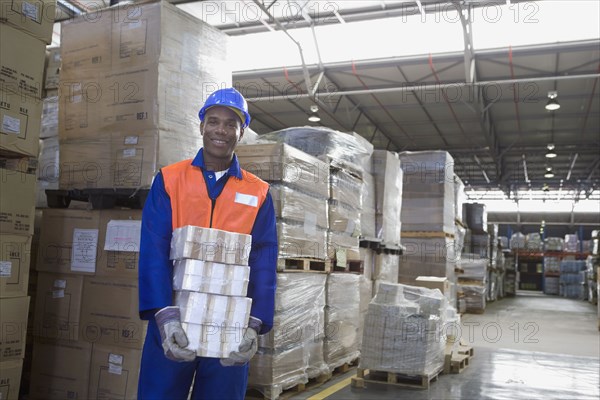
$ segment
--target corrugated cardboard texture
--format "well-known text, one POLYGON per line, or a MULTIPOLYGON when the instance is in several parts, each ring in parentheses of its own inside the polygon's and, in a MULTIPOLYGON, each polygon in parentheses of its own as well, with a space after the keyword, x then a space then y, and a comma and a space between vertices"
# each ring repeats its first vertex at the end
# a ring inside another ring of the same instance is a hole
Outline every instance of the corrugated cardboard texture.
POLYGON ((16 400, 19 398, 20 384, 23 365, 23 360, 9 360, 7 361, 0 362, 0 399, 5 400, 16 400))
POLYGON ((0 303, 0 325, 2 328, 0 331, 0 361, 15 359, 21 359, 24 357, 25 345, 25 340, 27 328, 27 319, 30 297, 19 297, 17 298, 3 299, 0 303))
POLYGON ((52 32, 56 10, 56 0, 12 0, 8 1, 3 1, 0 10, 0 18, 3 22, 11 25, 22 31, 26 32, 46 44, 50 44, 52 40, 52 32))
POLYGON ((89 398, 100 399, 135 399, 137 396, 137 389, 141 355, 141 350, 113 346, 109 346, 98 344, 93 345, 90 371, 89 398))
MULTIPOLYGON (((38 99, 18 94, 18 90, 14 91, 2 90, 9 87, 5 84, 0 82, 0 149, 26 156, 37 157, 39 144, 38 141, 41 127, 42 107, 42 101, 38 99)), ((2 63, 4 63, 4 53, 2 56, 2 63)))
POLYGON ((0 191, 0 232, 4 234, 33 235, 33 221, 35 209, 35 195, 36 179, 35 175, 21 172, 4 169, 0 169, 0 176, 2 187, 0 191))
POLYGON ((30 264, 31 236, 2 234, 0 237, 0 298, 15 297, 27 296, 28 283, 30 264))

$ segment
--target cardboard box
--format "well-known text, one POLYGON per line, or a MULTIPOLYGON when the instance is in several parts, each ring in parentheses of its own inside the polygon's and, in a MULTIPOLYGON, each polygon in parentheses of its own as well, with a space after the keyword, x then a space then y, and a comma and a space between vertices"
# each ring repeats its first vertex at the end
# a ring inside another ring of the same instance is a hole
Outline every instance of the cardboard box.
POLYGON ((58 107, 59 101, 57 94, 56 96, 49 96, 43 99, 42 113, 41 130, 39 135, 40 139, 44 139, 52 137, 58 137, 58 125, 59 111, 58 107))
POLYGON ((231 69, 227 66, 226 49, 227 36, 207 24, 166 2, 154 2, 134 6, 112 7, 97 14, 92 22, 86 15, 63 22, 61 34, 62 65, 60 82, 61 100, 61 135, 66 139, 89 137, 95 138, 99 129, 108 133, 158 129, 170 132, 177 131, 179 136, 199 139, 197 111, 207 95, 219 87, 231 86, 231 69))
POLYGON ((17 400, 19 396, 21 378, 23 366, 23 360, 9 360, 7 361, 0 362, 0 399, 13 400, 17 400))
POLYGON ((0 192, 0 232, 8 234, 29 235, 33 235, 33 223, 35 211, 36 179, 35 175, 21 172, 4 169, 0 169, 0 174, 2 189, 0 192))
POLYGON ((282 185, 275 184, 270 186, 270 191, 273 201, 276 217, 280 219, 302 223, 309 230, 313 230, 317 227, 328 229, 327 201, 323 198, 309 195, 305 192, 282 185))
POLYGON ((252 239, 250 235, 188 225, 174 230, 171 245, 170 259, 175 260, 188 258, 227 264, 244 265, 248 265, 248 259, 250 251, 252 239))
POLYGON ((33 354, 30 393, 31 399, 46 399, 50 400, 69 399, 89 399, 88 392, 91 358, 92 344, 82 341, 62 341, 40 338, 35 338, 33 346, 33 354))
POLYGON ((99 277, 85 276, 84 281, 81 317, 81 339, 89 342, 138 349, 142 348, 144 341, 147 323, 139 319, 138 310, 138 281, 130 279, 121 279, 109 277, 99 277))
POLYGON ((31 252, 31 236, 23 235, 2 234, 0 237, 0 298, 27 296, 31 252))
POLYGON ((249 279, 250 267, 246 266, 216 263, 189 259, 179 260, 174 262, 173 283, 173 289, 224 295, 231 296, 246 296, 249 279))
POLYGON ((415 280, 415 286, 425 287, 431 289, 439 289, 446 297, 450 296, 451 292, 450 281, 446 277, 426 276, 418 276, 415 280))
POLYGON ((37 157, 38 153, 39 143, 38 143, 41 126, 42 102, 36 98, 25 96, 9 91, 1 89, 4 85, 0 83, 0 149, 9 152, 32 157, 37 157))
POLYGON ((34 325, 32 331, 35 336, 57 339, 72 340, 78 340, 79 336, 81 304, 82 300, 83 276, 63 274, 39 273, 37 281, 36 300, 34 318, 34 325))
POLYGON ((0 10, 0 20, 22 31, 26 32, 44 43, 49 44, 52 42, 52 34, 56 11, 56 0, 9 0, 2 2, 0 10))
POLYGON ((60 71, 62 62, 61 55, 61 51, 60 47, 47 49, 46 65, 44 83, 44 88, 47 90, 55 90, 59 88, 60 75, 60 71))
POLYGON ((0 89, 14 93, 22 96, 26 95, 40 100, 42 96, 45 52, 45 44, 41 41, 11 26, 4 24, 0 24, 0 74, 0 89))
POLYGON ((181 134, 177 131, 150 130, 140 131, 125 128, 122 132, 106 132, 83 140, 82 138, 64 139, 61 132, 60 149, 61 170, 60 183, 60 189, 105 188, 149 188, 157 171, 162 167, 184 159, 189 159, 194 157, 201 146, 199 135, 190 136, 181 134))
POLYGON ((348 173, 342 170, 331 170, 330 173, 329 198, 348 205, 351 208, 358 210, 362 209, 362 194, 363 184, 362 179, 348 173))
POLYGON ((112 346, 108 346, 94 343, 92 351, 91 364, 90 371, 89 398, 100 399, 133 399, 137 398, 137 390, 141 356, 141 350, 112 346))
POLYGON ((45 209, 43 213, 37 270, 58 273, 96 274, 100 276, 109 276, 131 278, 137 278, 137 262, 139 247, 139 221, 141 217, 142 210, 114 209, 104 210, 51 209, 45 209), (108 248, 106 241, 107 233, 115 231, 108 228, 111 221, 126 221, 115 226, 120 239, 109 239, 108 248))
POLYGON ((289 145, 280 143, 272 144, 242 145, 236 147, 236 154, 242 167, 262 179, 269 182, 278 182, 324 198, 329 197, 329 166, 324 162, 289 145))
POLYGON ((299 225, 290 223, 286 223, 281 220, 277 222, 278 244, 279 258, 313 258, 322 260, 327 257, 327 231, 319 228, 311 229, 303 225, 299 225))
POLYGON ((0 361, 16 359, 23 359, 25 352, 25 344, 27 328, 27 321, 30 297, 17 297, 15 298, 8 298, 0 300, 0 325, 2 328, 0 331, 0 361))

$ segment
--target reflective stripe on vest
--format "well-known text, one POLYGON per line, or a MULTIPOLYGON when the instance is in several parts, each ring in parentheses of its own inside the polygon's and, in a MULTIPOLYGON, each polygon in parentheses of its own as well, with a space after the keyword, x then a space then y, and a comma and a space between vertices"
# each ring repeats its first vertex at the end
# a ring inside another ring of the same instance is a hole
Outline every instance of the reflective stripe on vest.
POLYGON ((212 225, 211 227, 211 210, 213 206, 209 196, 201 168, 190 165, 193 160, 184 160, 161 169, 165 185, 165 189, 171 199, 173 229, 188 225, 207 227, 246 234, 250 234, 259 209, 265 200, 268 190, 268 184, 249 172, 242 170, 242 179, 230 176, 222 192, 216 200, 214 205, 212 225))

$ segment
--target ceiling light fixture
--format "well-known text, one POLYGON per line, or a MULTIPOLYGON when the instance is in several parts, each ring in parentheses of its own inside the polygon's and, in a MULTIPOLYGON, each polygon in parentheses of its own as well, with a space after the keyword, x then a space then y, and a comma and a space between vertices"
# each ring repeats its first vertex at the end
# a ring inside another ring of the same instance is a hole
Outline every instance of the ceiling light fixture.
POLYGON ((557 91, 549 91, 548 93, 548 97, 549 99, 545 107, 547 111, 554 111, 559 109, 560 105, 557 100, 557 95, 558 97, 557 91))
POLYGON ((547 172, 544 175, 545 178, 553 178, 554 176, 553 172, 551 170, 547 172))
POLYGON ((311 105, 310 110, 312 114, 308 117, 308 120, 311 122, 318 122, 321 120, 318 114, 318 106, 316 105, 311 105))
POLYGON ((555 145, 551 143, 547 145, 547 148, 548 150, 545 155, 546 158, 555 158, 557 157, 557 153, 554 151, 555 145))

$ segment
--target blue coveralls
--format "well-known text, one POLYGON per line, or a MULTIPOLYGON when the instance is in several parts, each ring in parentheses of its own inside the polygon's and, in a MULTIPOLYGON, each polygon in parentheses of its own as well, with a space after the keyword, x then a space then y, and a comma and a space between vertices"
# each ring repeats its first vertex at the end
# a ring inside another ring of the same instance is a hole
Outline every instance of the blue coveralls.
MULTIPOLYGON (((139 302, 140 318, 150 320, 143 350, 138 388, 138 400, 155 399, 187 399, 192 381, 195 377, 192 399, 244 399, 248 372, 248 366, 223 367, 217 358, 198 357, 192 362, 174 362, 164 356, 160 334, 153 316, 158 309, 172 305, 172 263, 169 258, 172 229, 172 212, 170 199, 165 190, 162 174, 158 173, 154 180, 143 210, 139 268, 139 302)), ((274 210, 271 196, 269 192, 258 213, 252 230, 252 246, 249 258, 250 276, 247 296, 253 299, 250 315, 263 321, 260 334, 267 333, 273 326, 274 300, 276 282, 277 236, 274 210)), ((243 178, 236 154, 226 174, 217 181, 214 172, 206 170, 202 148, 193 160, 192 165, 202 169, 209 196, 216 199, 224 189, 229 177, 243 178)))

